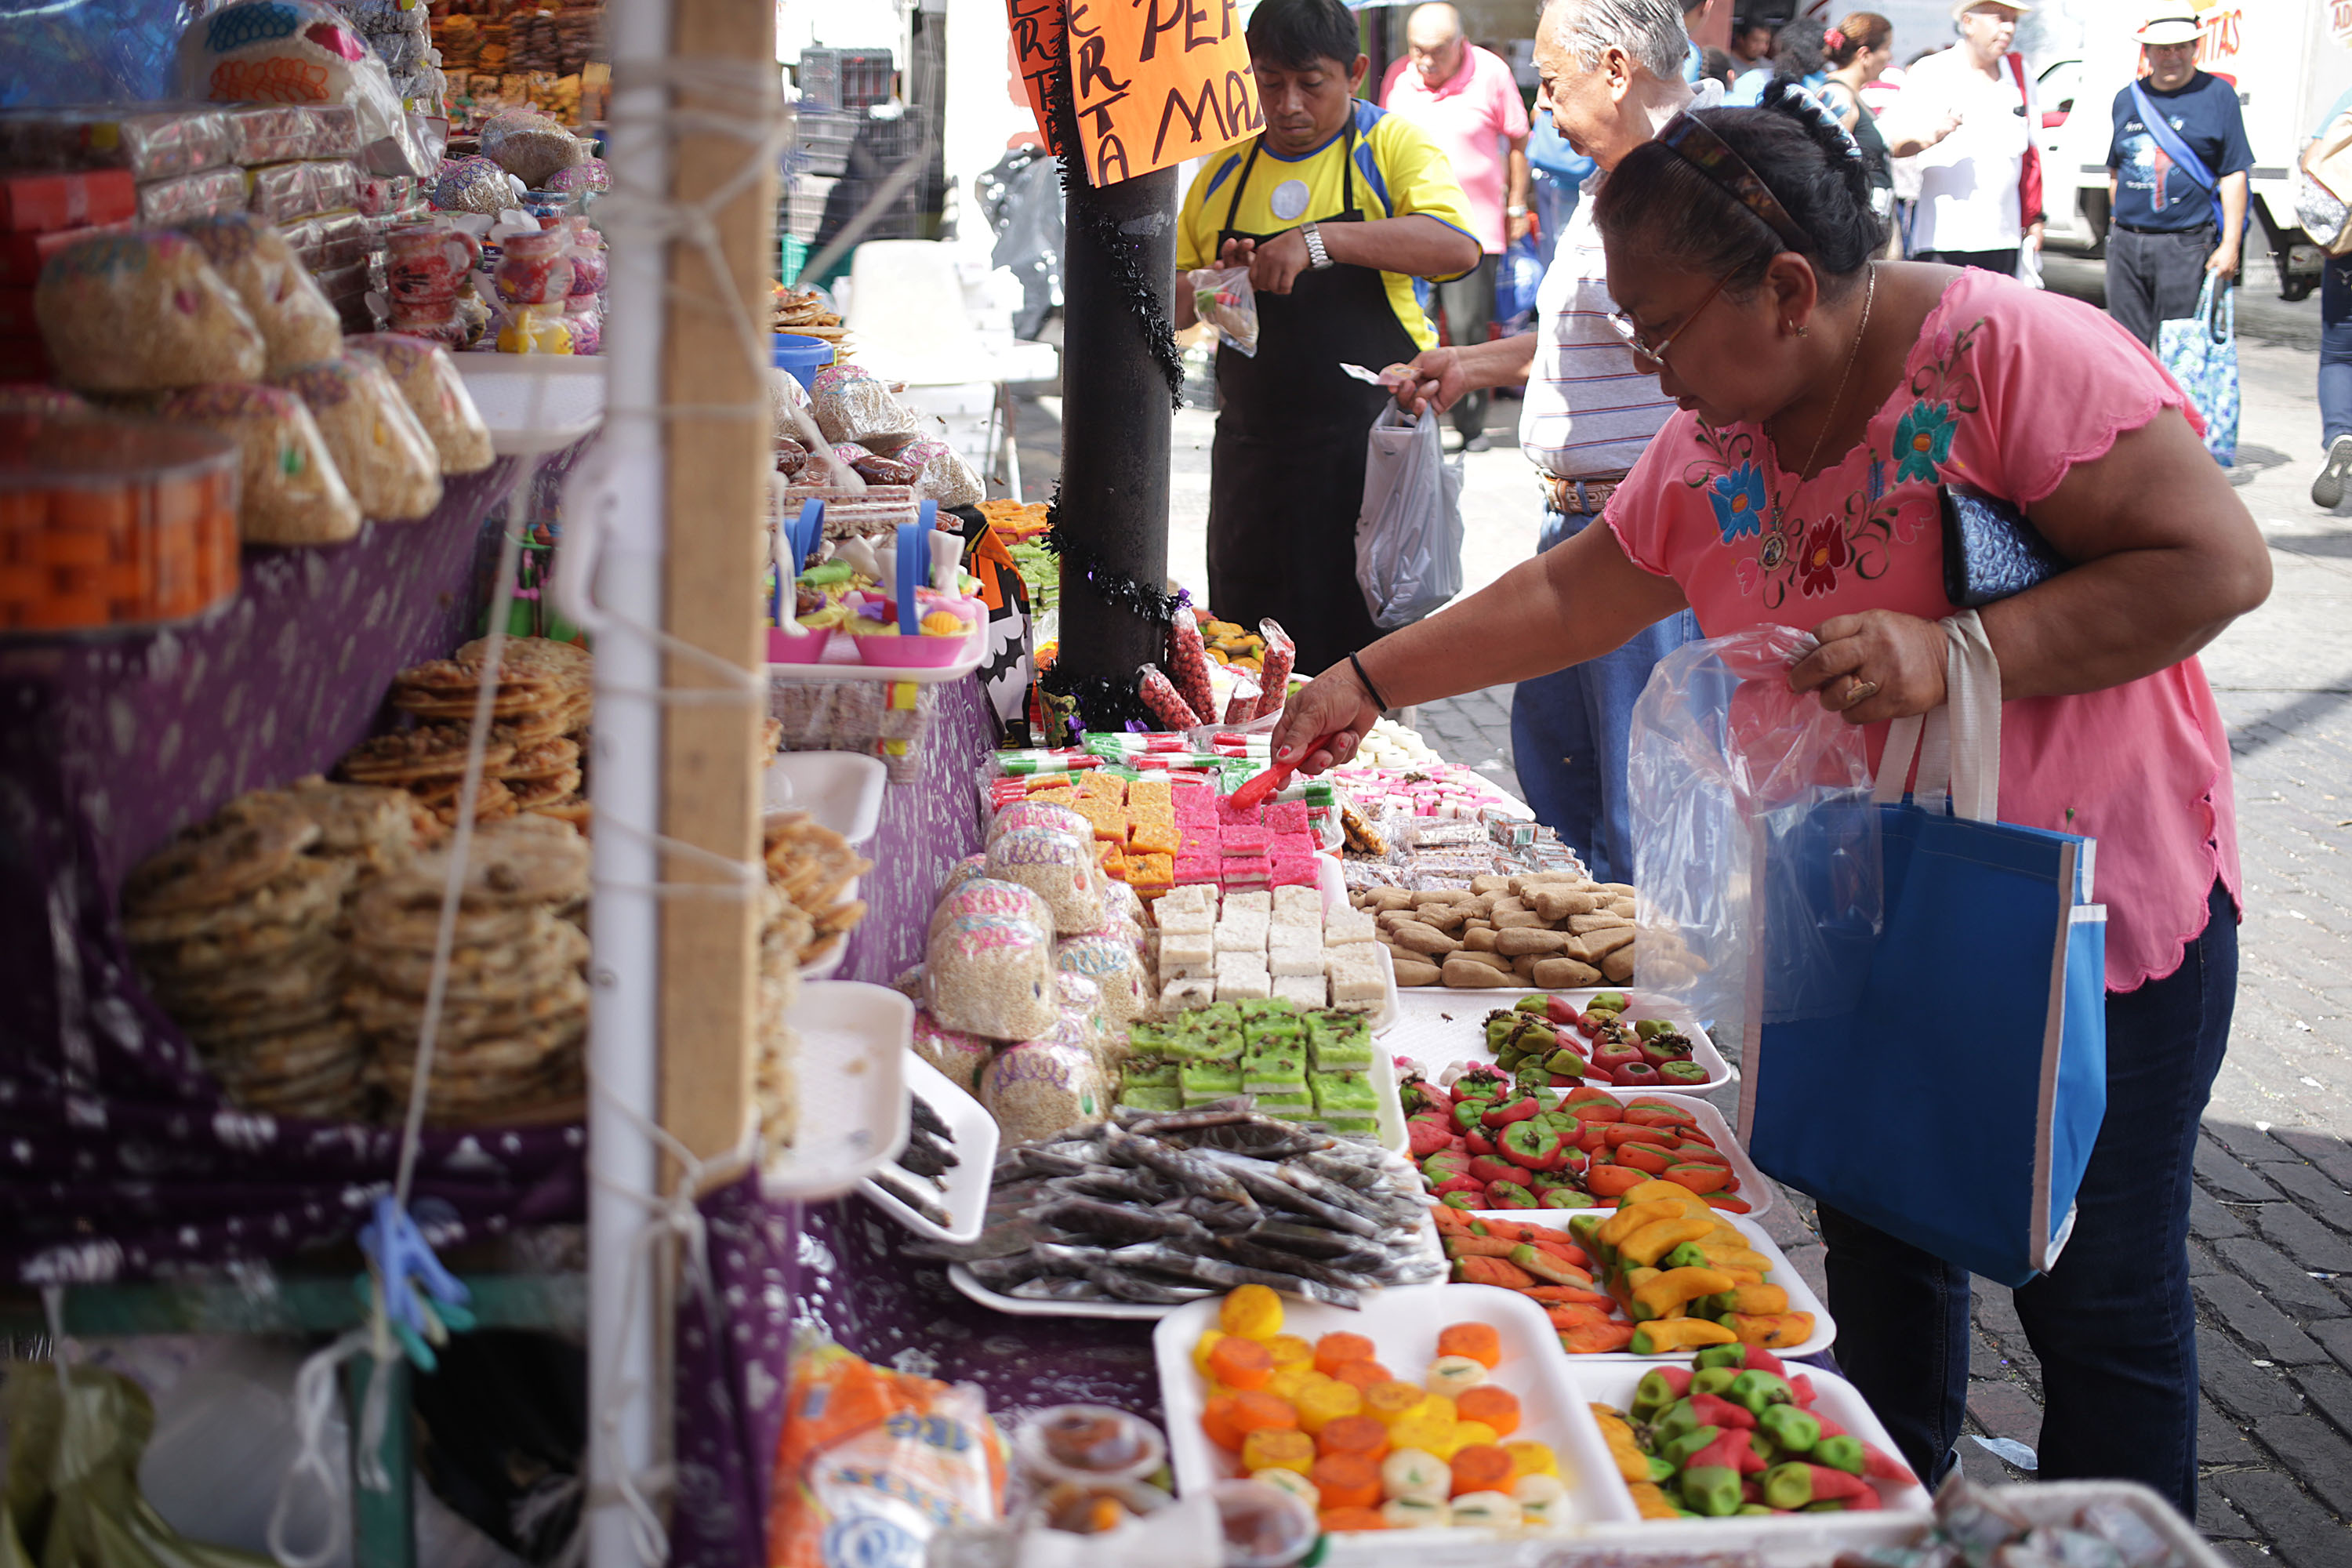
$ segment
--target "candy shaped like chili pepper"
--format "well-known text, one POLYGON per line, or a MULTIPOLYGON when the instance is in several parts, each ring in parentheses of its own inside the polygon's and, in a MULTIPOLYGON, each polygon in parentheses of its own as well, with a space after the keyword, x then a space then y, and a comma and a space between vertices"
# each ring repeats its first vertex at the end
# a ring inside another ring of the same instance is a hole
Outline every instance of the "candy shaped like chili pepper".
POLYGON ((1775 1510, 1792 1510, 1818 1502, 1852 1500, 1867 1494, 1875 1502, 1875 1495, 1864 1479, 1838 1470, 1800 1461, 1789 1461, 1766 1470, 1761 1482, 1763 1503, 1775 1510))

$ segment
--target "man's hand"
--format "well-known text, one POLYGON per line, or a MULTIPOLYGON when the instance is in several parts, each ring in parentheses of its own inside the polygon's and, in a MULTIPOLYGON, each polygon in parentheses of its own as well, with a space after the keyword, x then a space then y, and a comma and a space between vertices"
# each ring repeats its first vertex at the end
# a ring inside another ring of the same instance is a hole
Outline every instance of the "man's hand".
POLYGON ((2024 255, 2037 255, 2042 250, 2045 226, 2043 222, 2037 220, 2029 226, 2024 237, 2024 255))
POLYGON ((2225 283, 2234 279, 2240 268, 2241 257, 2239 246, 2233 242, 2224 242, 2212 252, 2205 265, 2205 271, 2225 283))
POLYGON ((1381 373, 1384 383, 1393 387, 1399 406, 1406 413, 1416 417, 1426 408, 1444 413, 1472 389, 1454 347, 1439 347, 1424 351, 1409 363, 1389 366, 1381 373))
MULTIPOLYGON (((1249 256, 1228 265, 1248 265, 1253 287, 1259 293, 1289 294, 1297 278, 1310 268, 1311 260, 1302 232, 1295 228, 1256 244, 1249 256)), ((1233 242, 1245 246, 1251 242, 1233 242)))
POLYGON ((1524 211, 1515 215, 1507 214, 1506 230, 1507 242, 1515 243, 1528 236, 1533 228, 1533 215, 1524 211))

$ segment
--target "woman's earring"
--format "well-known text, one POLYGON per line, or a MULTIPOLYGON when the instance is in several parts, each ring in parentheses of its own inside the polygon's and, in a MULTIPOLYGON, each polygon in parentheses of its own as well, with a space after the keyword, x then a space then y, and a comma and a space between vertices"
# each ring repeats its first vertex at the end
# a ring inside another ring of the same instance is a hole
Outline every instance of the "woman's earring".
POLYGON ((1809 326, 1790 321, 1790 326, 1795 336, 1801 337, 1809 335, 1809 326))

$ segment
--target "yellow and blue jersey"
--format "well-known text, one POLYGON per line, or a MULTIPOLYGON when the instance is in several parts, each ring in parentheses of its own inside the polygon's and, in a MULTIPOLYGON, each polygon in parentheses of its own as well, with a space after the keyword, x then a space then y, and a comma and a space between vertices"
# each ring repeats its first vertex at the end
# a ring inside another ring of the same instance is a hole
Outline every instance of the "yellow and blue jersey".
MULTIPOLYGON (((1272 235, 1309 221, 1331 221, 1346 210, 1349 137, 1345 129, 1317 151, 1293 159, 1262 148, 1235 207, 1234 190, 1258 139, 1254 138, 1213 156, 1189 189, 1179 219, 1177 266, 1187 270, 1214 265, 1225 228, 1245 235, 1272 235)), ((1473 238, 1467 205, 1444 153, 1424 131, 1371 103, 1354 101, 1353 199, 1364 220, 1426 215, 1473 238)), ((1383 272, 1383 286, 1400 323, 1421 349, 1437 342, 1422 280, 1404 274, 1383 272)))

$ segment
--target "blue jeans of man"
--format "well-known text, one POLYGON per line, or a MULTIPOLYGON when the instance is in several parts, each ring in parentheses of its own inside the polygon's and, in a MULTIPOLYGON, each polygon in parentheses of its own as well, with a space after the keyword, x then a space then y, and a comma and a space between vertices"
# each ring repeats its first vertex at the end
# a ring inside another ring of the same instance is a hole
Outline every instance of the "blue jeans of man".
MULTIPOLYGON (((2190 1517, 2196 1510, 2199 1385, 2195 1318, 2186 1252, 2192 1163, 2201 1115, 2227 1045, 2238 975, 2238 920, 2228 892, 2217 883, 2209 900, 2209 923, 2172 974, 2106 999, 2109 1103, 2078 1194, 2075 1228, 2053 1268, 2014 1292, 2014 1307, 2042 1368, 2046 1403, 2037 1447, 2040 1479, 2117 1479, 2145 1482, 2190 1517)), ((1933 1488, 1956 1462, 1969 1377, 1970 1275, 1824 1205, 1820 1207, 1831 1310, 1839 1324, 1834 1356, 1888 1427, 1906 1462, 1933 1488)))
POLYGON ((2324 426, 2323 447, 2331 447, 2339 437, 2352 436, 2352 256, 2329 258, 2323 271, 2321 319, 2322 326, 2317 395, 2324 426))
MULTIPOLYGON (((1700 636, 1695 616, 1685 609, 1638 634, 1620 648, 1596 658, 1516 686, 1510 726, 1517 776, 1524 797, 1539 820, 1579 853, 1596 879, 1631 881, 1633 872, 1626 776, 1631 714, 1655 663, 1667 653, 1700 636)), ((1538 550, 1549 551, 1595 520, 1547 510, 1538 550)))

